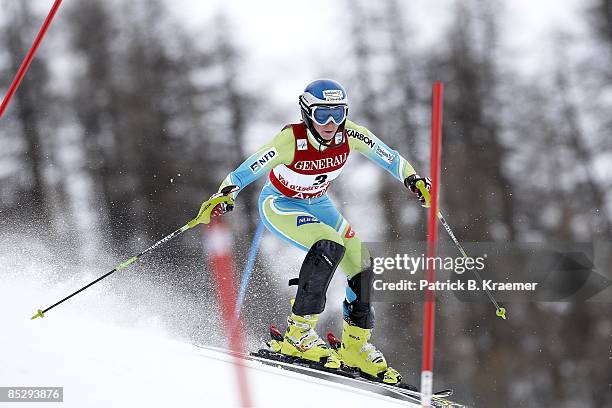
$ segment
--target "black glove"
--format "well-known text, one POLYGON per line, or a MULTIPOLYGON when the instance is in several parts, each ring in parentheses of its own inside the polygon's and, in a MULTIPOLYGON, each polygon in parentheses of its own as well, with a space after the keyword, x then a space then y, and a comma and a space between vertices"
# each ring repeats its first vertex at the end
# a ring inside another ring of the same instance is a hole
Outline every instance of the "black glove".
POLYGON ((410 191, 414 193, 417 197, 423 206, 427 205, 425 198, 421 192, 415 184, 419 181, 423 181, 428 192, 431 190, 431 180, 427 177, 422 177, 417 174, 413 174, 406 178, 404 181, 405 186, 410 189, 410 191))

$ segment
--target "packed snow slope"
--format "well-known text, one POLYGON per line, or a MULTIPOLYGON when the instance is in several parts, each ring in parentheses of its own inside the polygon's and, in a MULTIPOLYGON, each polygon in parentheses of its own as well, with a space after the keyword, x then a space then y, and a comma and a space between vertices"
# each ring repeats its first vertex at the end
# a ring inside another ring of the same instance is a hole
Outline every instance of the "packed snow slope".
MULTIPOLYGON (((109 315, 134 312, 116 307, 100 308, 83 306, 84 299, 71 298, 72 305, 62 305, 51 311, 42 319, 30 320, 37 308, 55 300, 56 295, 70 293, 73 282, 60 288, 47 287, 29 278, 2 271, 0 277, 0 386, 64 386, 64 403, 44 403, 61 407, 183 407, 231 407, 240 406, 235 370, 235 360, 224 353, 211 350, 203 350, 169 336, 151 317, 144 316, 138 325, 115 324, 109 315)), ((253 405, 262 407, 279 406, 291 400, 291 406, 315 407, 320 406, 378 407, 416 406, 380 395, 250 361, 240 360, 240 364, 245 367, 253 405)), ((38 404, 16 403, 3 403, 2 406, 24 407, 38 404)), ((87 298, 87 290, 78 296, 87 298)))

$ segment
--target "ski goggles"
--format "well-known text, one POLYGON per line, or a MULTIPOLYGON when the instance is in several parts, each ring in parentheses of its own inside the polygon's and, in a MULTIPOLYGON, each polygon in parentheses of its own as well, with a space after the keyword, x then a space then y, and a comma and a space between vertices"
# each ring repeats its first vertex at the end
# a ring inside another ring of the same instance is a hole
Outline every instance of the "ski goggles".
POLYGON ((328 106, 326 105, 321 105, 312 107, 310 118, 314 121, 321 126, 328 124, 332 120, 337 126, 343 123, 347 116, 347 106, 343 105, 328 106))

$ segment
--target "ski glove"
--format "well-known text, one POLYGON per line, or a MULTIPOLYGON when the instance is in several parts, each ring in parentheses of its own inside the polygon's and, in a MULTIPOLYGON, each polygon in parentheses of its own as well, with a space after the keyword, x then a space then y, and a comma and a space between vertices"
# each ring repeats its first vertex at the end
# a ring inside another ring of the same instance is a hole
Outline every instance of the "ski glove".
POLYGON ((210 223, 212 217, 221 215, 233 210, 234 206, 234 200, 232 194, 237 191, 238 191, 239 187, 235 185, 229 185, 220 190, 220 192, 213 195, 207 200, 202 203, 198 215, 192 222, 194 226, 201 223, 207 224, 210 223))
POLYGON ((427 207, 428 205, 423 195, 416 185, 417 181, 423 181, 427 190, 430 191, 431 187, 431 180, 427 177, 422 177, 417 174, 413 174, 406 178, 404 181, 405 186, 410 189, 410 191, 414 193, 417 197, 421 203, 422 207, 427 207))

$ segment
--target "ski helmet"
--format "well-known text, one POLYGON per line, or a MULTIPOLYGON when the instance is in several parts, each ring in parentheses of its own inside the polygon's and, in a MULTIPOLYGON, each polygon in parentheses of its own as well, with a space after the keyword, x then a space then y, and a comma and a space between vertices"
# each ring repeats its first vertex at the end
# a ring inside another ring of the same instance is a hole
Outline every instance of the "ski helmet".
POLYGON ((343 132, 348 112, 348 101, 345 89, 338 82, 328 79, 320 79, 309 83, 299 98, 299 103, 301 111, 302 119, 308 129, 320 144, 329 147, 336 145, 335 138, 328 140, 324 139, 314 128, 314 122, 320 125, 325 125, 331 121, 339 125, 338 132, 343 132))

